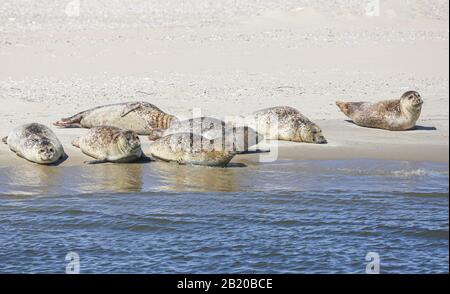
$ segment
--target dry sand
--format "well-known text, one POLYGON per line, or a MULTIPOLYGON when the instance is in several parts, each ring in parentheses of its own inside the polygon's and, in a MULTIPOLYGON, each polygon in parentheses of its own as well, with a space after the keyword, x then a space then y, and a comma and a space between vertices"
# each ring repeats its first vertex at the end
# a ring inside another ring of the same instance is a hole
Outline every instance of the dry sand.
MULTIPOLYGON (((330 144, 320 145, 280 143, 279 158, 310 159, 372 158, 404 160, 424 160, 448 162, 449 122, 449 1, 381 0, 380 15, 366 4, 374 1, 258 1, 254 0, 224 1, 41 1, 7 1, 0 3, 0 136, 6 136, 13 127, 28 122, 50 124, 60 118, 97 105, 133 100, 146 100, 175 115, 190 117, 194 109, 201 109, 201 114, 222 117, 242 115, 264 107, 283 105, 296 107, 322 127, 330 144), (418 131, 396 132, 361 128, 349 123, 334 104, 334 100, 375 100, 397 98, 408 89, 419 90, 425 101, 418 131), (143 90, 151 95, 139 94, 143 90)), ((56 129, 70 157, 63 165, 79 165, 88 158, 69 145, 72 138, 86 131, 82 129, 56 129)), ((20 161, 5 145, 0 145, 0 166, 12 165, 20 161)), ((256 160, 254 155, 239 160, 256 160)))

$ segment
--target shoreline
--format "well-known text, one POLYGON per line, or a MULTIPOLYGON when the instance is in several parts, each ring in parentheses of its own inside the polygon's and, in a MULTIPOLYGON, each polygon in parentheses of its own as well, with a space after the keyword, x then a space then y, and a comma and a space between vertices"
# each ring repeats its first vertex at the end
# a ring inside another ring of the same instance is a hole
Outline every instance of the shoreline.
MULTIPOLYGON (((419 125, 417 130, 396 132, 359 127, 345 120, 322 120, 316 122, 321 126, 328 141, 328 144, 312 144, 281 141, 274 141, 263 143, 270 147, 272 152, 268 155, 264 154, 238 155, 233 158, 233 163, 265 164, 265 162, 259 162, 259 155, 263 158, 274 157, 278 160, 292 160, 296 161, 307 160, 336 160, 369 159, 407 161, 423 161, 449 163, 448 129, 445 124, 440 125, 426 126, 419 125)), ((85 161, 92 159, 70 144, 72 139, 84 133, 87 129, 68 129, 52 128, 60 139, 68 156, 66 160, 58 165, 58 167, 75 166, 83 166, 85 161)), ((0 167, 8 167, 23 163, 34 164, 16 156, 3 142, 0 147, 0 167)), ((140 136, 144 153, 146 153, 150 141, 144 136, 140 136)))

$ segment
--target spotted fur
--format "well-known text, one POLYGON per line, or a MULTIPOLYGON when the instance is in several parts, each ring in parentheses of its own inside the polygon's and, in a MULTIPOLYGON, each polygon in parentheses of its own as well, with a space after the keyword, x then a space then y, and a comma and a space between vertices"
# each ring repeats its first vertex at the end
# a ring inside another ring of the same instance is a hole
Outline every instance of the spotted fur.
POLYGON ((292 107, 284 106, 280 106, 259 110, 246 117, 247 124, 253 127, 259 133, 265 136, 266 139, 276 140, 280 140, 320 144, 326 143, 326 140, 322 133, 321 128, 310 120, 296 109, 292 107))
POLYGON ((225 167, 232 159, 235 156, 236 152, 228 151, 222 144, 222 140, 211 140, 199 135, 191 133, 176 133, 164 137, 150 144, 150 154, 155 158, 165 161, 172 162, 176 162, 183 165, 188 164, 195 165, 212 166, 225 167))
POLYGON ((90 129, 87 134, 79 138, 77 138, 71 143, 76 147, 80 148, 83 153, 96 159, 100 162, 132 162, 137 160, 144 156, 141 147, 139 138, 135 132, 114 127, 106 126, 102 126, 96 127, 90 129))
POLYGON ((147 102, 127 102, 96 107, 79 113, 71 117, 63 118, 55 123, 54 125, 61 127, 77 127, 90 128, 102 126, 112 126, 133 131, 141 135, 152 135, 156 132, 158 134, 163 130, 168 128, 173 122, 178 121, 176 117, 166 113, 154 105, 147 102))
POLYGON ((7 137, 3 138, 3 142, 7 144, 11 151, 15 152, 19 156, 33 162, 41 164, 52 164, 62 159, 65 155, 63 147, 56 135, 47 127, 41 124, 35 123, 29 123, 15 128, 7 137))
POLYGON ((355 124, 364 127, 376 128, 394 131, 402 131, 412 129, 415 127, 416 123, 420 116, 423 102, 420 94, 414 91, 405 92, 400 99, 380 101, 376 103, 364 102, 347 102, 337 101, 336 104, 345 115, 352 119, 355 124))
POLYGON ((224 140, 228 147, 238 151, 247 151, 249 147, 256 145, 264 139, 264 136, 258 133, 252 128, 245 126, 237 126, 233 123, 227 123, 219 119, 208 117, 199 117, 191 119, 176 122, 169 128, 163 132, 163 136, 179 133, 189 133, 191 132, 209 139, 224 140))

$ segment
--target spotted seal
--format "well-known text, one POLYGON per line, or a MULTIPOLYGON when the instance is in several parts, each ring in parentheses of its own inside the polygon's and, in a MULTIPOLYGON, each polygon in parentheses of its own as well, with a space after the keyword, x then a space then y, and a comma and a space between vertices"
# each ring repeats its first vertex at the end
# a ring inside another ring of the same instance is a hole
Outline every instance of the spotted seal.
POLYGON ((62 144, 52 130, 44 125, 36 123, 31 123, 16 127, 8 136, 2 139, 3 142, 8 145, 11 151, 15 152, 19 156, 32 162, 40 164, 50 164, 55 163, 66 157, 62 144))
POLYGON ((161 132, 169 127, 173 122, 178 121, 176 117, 166 113, 154 105, 147 102, 139 101, 135 102, 120 103, 100 106, 78 113, 73 116, 59 120, 53 124, 59 127, 74 127, 91 128, 101 126, 112 126, 133 131, 140 135, 151 135, 157 137, 161 137, 161 132))
POLYGON ((140 140, 136 133, 132 131, 109 126, 99 126, 90 129, 87 134, 72 141, 72 145, 81 149, 83 153, 96 159, 97 160, 85 162, 92 164, 109 162, 120 163, 125 163, 137 161, 147 157, 142 152, 140 140))
POLYGON ((176 162, 183 165, 199 165, 206 166, 225 167, 232 159, 236 154, 236 152, 229 150, 222 145, 222 140, 210 140, 200 135, 192 133, 175 133, 159 139, 151 143, 149 151, 151 156, 157 159, 170 162, 176 162))
POLYGON ((233 123, 223 121, 219 119, 211 117, 199 117, 173 123, 167 130, 163 131, 163 136, 166 136, 178 133, 192 133, 203 136, 205 138, 211 140, 223 140, 229 150, 233 150, 242 153, 249 153, 248 149, 264 140, 264 136, 260 134, 250 127, 244 126, 237 126, 233 123))
POLYGON ((257 111, 246 117, 247 124, 254 127, 257 132, 263 134, 266 139, 275 140, 279 140, 310 143, 321 144, 327 143, 320 127, 311 121, 296 109, 288 106, 278 106, 257 111))
POLYGON ((419 93, 415 91, 407 91, 402 95, 400 99, 380 101, 376 103, 364 102, 347 102, 337 101, 336 104, 345 115, 352 119, 355 124, 363 127, 376 128, 394 131, 401 131, 413 129, 420 116, 423 103, 423 101, 419 93))

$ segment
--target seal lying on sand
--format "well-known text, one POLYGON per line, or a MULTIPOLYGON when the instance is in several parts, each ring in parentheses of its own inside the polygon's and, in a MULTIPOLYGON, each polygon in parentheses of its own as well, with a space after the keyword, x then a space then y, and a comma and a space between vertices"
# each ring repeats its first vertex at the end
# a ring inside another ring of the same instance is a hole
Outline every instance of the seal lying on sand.
POLYGON ((132 162, 146 158, 142 151, 139 138, 135 132, 114 127, 106 126, 99 127, 95 127, 90 129, 86 135, 75 139, 72 143, 73 146, 80 148, 83 153, 96 159, 97 160, 86 162, 92 164, 110 162, 123 163, 132 162))
POLYGON ((176 162, 180 164, 187 164, 207 166, 212 166, 225 167, 232 159, 235 156, 236 152, 230 151, 225 148, 223 148, 221 140, 211 140, 199 135, 191 133, 175 133, 177 134, 168 135, 150 144, 150 153, 154 158, 170 162, 176 162))
POLYGON ((354 123, 360 126, 373 128, 377 128, 394 131, 400 131, 412 129, 414 128, 421 112, 423 101, 419 93, 412 91, 408 91, 402 95, 400 99, 383 101, 375 103, 363 102, 345 102, 337 101, 336 104, 345 115, 352 119, 354 123))
POLYGON ((249 125, 254 126, 257 132, 263 134, 267 139, 274 140, 283 140, 287 141, 311 143, 322 144, 327 142, 324 136, 323 136, 321 128, 299 112, 297 109, 285 106, 279 106, 265 109, 254 112, 252 115, 246 117, 246 120, 249 125))
POLYGON ((91 128, 101 126, 112 126, 133 131, 141 135, 150 135, 160 137, 163 130, 168 128, 173 122, 177 121, 176 117, 168 114, 151 104, 146 102, 130 102, 128 103, 120 103, 96 107, 79 113, 71 117, 62 119, 53 124, 56 126, 63 127, 76 127, 91 128))
POLYGON ((215 118, 209 117, 200 117, 176 122, 163 132, 163 136, 166 136, 178 133, 193 133, 202 136, 207 139, 212 140, 220 140, 225 139, 225 144, 229 150, 234 150, 239 152, 246 153, 249 147, 256 145, 265 139, 264 137, 251 128, 247 127, 237 127, 231 124, 215 118))
POLYGON ((1 140, 10 147, 9 148, 19 156, 33 162, 41 164, 51 164, 56 162, 66 156, 62 145, 52 130, 42 124, 34 123, 33 123, 20 126, 16 128, 6 137, 1 140))

